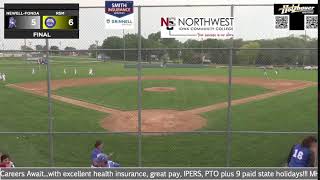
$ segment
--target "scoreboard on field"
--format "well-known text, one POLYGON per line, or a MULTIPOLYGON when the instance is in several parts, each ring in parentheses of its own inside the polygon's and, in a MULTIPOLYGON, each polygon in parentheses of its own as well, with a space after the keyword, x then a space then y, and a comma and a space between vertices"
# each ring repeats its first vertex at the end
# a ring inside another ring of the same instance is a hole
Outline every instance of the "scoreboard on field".
POLYGON ((79 39, 79 4, 4 4, 4 21, 5 19, 4 28, 4 37, 11 39, 21 39, 44 38, 71 39, 79 39))

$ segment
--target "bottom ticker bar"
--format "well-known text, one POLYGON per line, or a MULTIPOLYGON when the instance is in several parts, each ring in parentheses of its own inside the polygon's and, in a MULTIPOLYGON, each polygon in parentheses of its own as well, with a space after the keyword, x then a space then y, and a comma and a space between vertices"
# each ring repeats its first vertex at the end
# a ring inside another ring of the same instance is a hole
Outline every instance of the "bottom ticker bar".
POLYGON ((318 168, 245 168, 6 168, 4 169, 0 169, 0 179, 318 179, 318 168))

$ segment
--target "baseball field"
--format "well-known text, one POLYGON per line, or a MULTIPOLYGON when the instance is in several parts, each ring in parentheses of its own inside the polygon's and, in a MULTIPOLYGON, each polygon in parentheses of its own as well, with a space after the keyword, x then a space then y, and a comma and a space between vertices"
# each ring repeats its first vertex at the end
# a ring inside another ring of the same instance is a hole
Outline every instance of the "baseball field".
MULTIPOLYGON (((226 134, 227 126, 228 68, 222 67, 192 68, 146 68, 142 70, 142 166, 172 167, 183 166, 226 166, 227 139, 226 134), (216 133, 206 133, 206 131, 216 131, 216 133)), ((100 139, 105 143, 105 153, 114 152, 113 160, 126 167, 137 167, 137 121, 138 95, 137 68, 124 68, 124 62, 98 62, 89 58, 51 57, 51 83, 53 103, 53 127, 55 132, 116 132, 112 134, 76 134, 56 133, 53 140, 55 166, 81 166, 90 167, 90 154, 95 140, 100 139), (93 75, 88 74, 89 69, 93 69, 93 75)), ((233 67, 232 72, 232 131, 232 166, 283 166, 292 145, 300 141, 306 135, 317 131, 317 71, 311 70, 279 68, 277 75, 273 69, 267 70, 268 78, 264 76, 263 70, 253 67, 233 67), (253 131, 266 132, 302 132, 300 133, 253 133, 253 131), (252 133, 238 133, 243 131, 249 131, 252 133)), ((0 81, 0 132, 48 132, 47 72, 45 65, 40 65, 13 58, 0 58, 0 72, 6 73, 6 82, 0 81)), ((7 134, 0 134, 0 152, 9 153, 17 166, 48 166, 49 151, 48 138, 45 134, 7 134)))

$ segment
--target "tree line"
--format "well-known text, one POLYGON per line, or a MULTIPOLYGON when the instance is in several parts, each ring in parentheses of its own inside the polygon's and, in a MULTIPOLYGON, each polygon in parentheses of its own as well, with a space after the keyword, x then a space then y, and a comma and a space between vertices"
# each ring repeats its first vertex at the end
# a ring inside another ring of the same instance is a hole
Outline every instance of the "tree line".
MULTIPOLYGON (((298 36, 290 35, 291 36, 272 39, 250 40, 236 39, 232 40, 228 39, 223 40, 213 39, 200 40, 190 39, 184 42, 179 41, 175 39, 165 38, 161 38, 160 32, 150 34, 146 37, 142 37, 142 48, 151 48, 148 50, 142 50, 142 59, 145 61, 152 61, 155 57, 160 61, 169 59, 174 62, 193 63, 202 63, 204 59, 209 59, 212 63, 221 64, 227 64, 229 61, 229 50, 210 50, 205 48, 227 48, 231 47, 245 49, 241 50, 235 51, 233 57, 233 63, 240 65, 317 65, 318 61, 317 56, 319 51, 315 50, 250 50, 253 48, 317 48, 318 39, 303 35, 298 36), (180 49, 181 48, 196 48, 194 49, 180 49)), ((124 37, 112 36, 105 39, 101 46, 97 47, 97 45, 93 44, 89 47, 89 51, 96 49, 121 49, 125 46, 128 49, 132 48, 134 49, 138 48, 138 34, 126 34, 124 37)), ((126 50, 125 53, 121 50, 112 50, 105 52, 99 52, 111 57, 111 59, 120 60, 124 59, 124 53, 126 61, 136 61, 138 56, 138 55, 136 50, 126 50)), ((95 53, 91 53, 94 58, 95 53)))
MULTIPOLYGON (((150 48, 147 50, 142 50, 142 57, 143 61, 150 61, 154 60, 163 61, 169 61, 183 63, 195 63, 193 64, 203 63, 203 59, 207 59, 216 64, 227 64, 229 61, 230 53, 228 49, 223 49, 211 50, 205 48, 227 48, 231 47, 244 49, 234 51, 233 58, 233 64, 238 65, 317 65, 318 61, 317 56, 319 51, 315 50, 277 50, 276 48, 317 48, 318 39, 303 35, 298 36, 290 35, 291 36, 272 39, 249 40, 237 39, 227 39, 223 40, 213 39, 200 40, 190 39, 184 42, 182 42, 172 38, 161 38, 160 32, 150 34, 146 37, 142 37, 142 48, 150 48), (275 48, 272 50, 252 50, 252 48, 275 48), (194 49, 182 49, 184 48, 196 48, 194 49)), ((88 53, 94 58, 97 54, 102 54, 116 60, 136 61, 138 57, 138 53, 137 51, 139 38, 137 34, 126 34, 124 37, 112 36, 106 38, 100 46, 96 44, 91 44, 88 49, 88 53), (113 49, 115 50, 99 51, 96 53, 95 49, 113 49), (122 49, 126 47, 125 53, 122 49)), ((37 45, 35 50, 43 50, 44 46, 37 45)), ((59 50, 59 47, 51 45, 50 50, 59 50)), ((65 47, 64 50, 77 50, 73 47, 65 47)))

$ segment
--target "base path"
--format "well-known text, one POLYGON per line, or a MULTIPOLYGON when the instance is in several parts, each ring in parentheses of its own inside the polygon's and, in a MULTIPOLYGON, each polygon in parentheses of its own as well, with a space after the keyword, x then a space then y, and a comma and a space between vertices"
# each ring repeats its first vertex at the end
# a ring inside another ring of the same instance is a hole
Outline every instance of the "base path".
MULTIPOLYGON (((142 110, 142 132, 178 132, 193 131, 205 127, 207 120, 199 114, 228 107, 228 102, 223 102, 207 106, 184 111, 167 110, 163 109, 142 110)), ((110 114, 101 121, 101 126, 109 131, 122 132, 136 132, 138 129, 138 111, 122 111, 115 109, 108 108, 103 106, 67 97, 52 94, 52 98, 63 102, 110 114)), ((232 84, 254 85, 263 87, 274 91, 258 95, 235 100, 231 101, 231 105, 237 105, 260 100, 287 93, 317 85, 317 83, 304 81, 286 80, 270 80, 262 78, 232 77, 232 84)), ((130 81, 136 81, 138 77, 134 76, 128 77, 107 77, 89 78, 60 80, 52 80, 51 86, 53 90, 66 87, 83 86, 130 81)), ((186 80, 224 83, 228 83, 228 78, 220 76, 146 76, 141 79, 144 80, 186 80)), ((42 96, 47 96, 47 82, 45 81, 36 82, 12 84, 7 85, 7 86, 42 96)))

